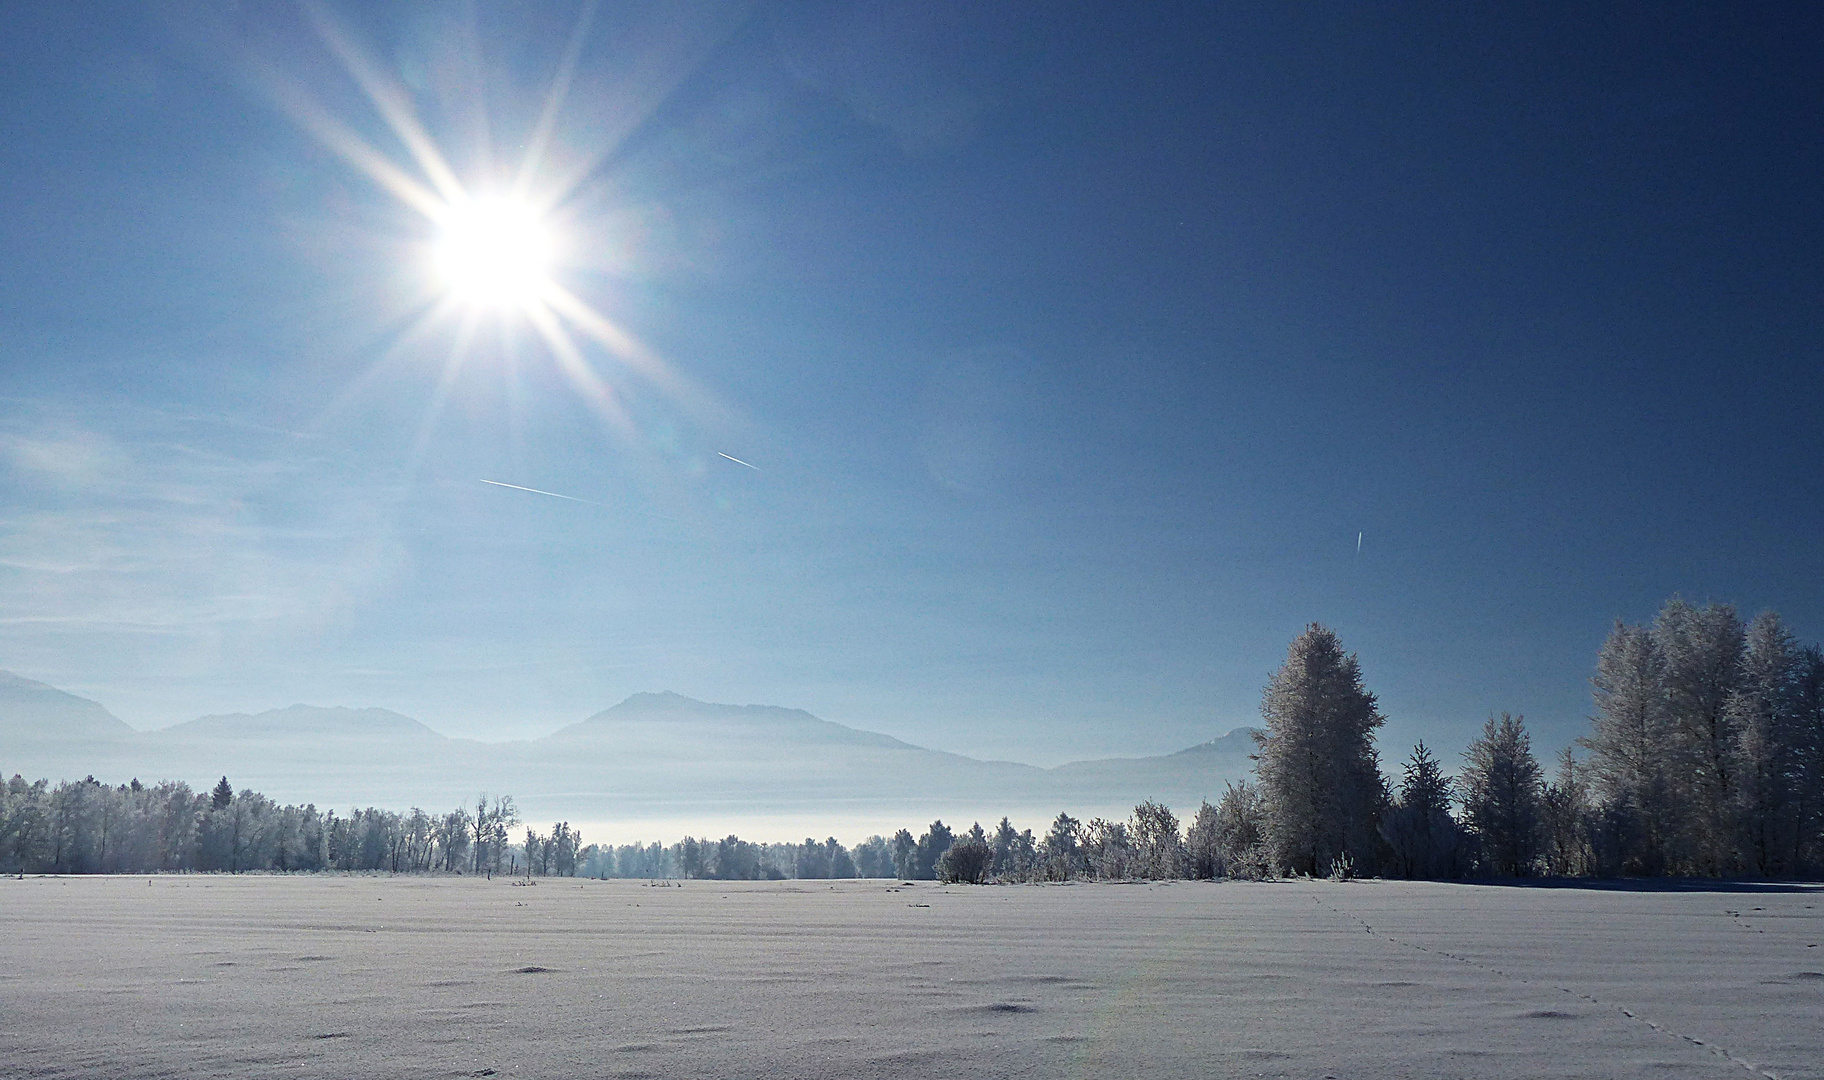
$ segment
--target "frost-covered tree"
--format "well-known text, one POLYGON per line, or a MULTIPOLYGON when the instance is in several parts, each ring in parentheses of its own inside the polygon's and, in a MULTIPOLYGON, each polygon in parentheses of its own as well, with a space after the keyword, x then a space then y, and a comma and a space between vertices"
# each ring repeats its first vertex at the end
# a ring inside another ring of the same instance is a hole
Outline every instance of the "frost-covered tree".
POLYGON ((779 873, 767 874, 759 845, 730 834, 719 841, 703 844, 704 858, 704 876, 719 880, 759 880, 765 877, 778 877, 779 873))
POLYGON ((1737 867, 1735 813, 1739 796, 1738 753, 1739 739, 1730 705, 1740 684, 1745 643, 1742 623, 1732 605, 1711 603, 1699 608, 1675 597, 1663 606, 1651 630, 1665 661, 1665 687, 1672 746, 1672 788, 1680 804, 1682 829, 1675 852, 1679 870, 1706 875, 1726 874, 1737 867))
POLYGON ((849 850, 832 836, 824 841, 825 855, 831 878, 845 879, 857 877, 857 867, 849 850))
POLYGON ((1529 876, 1533 871, 1537 854, 1543 779, 1522 719, 1503 713, 1499 720, 1492 717, 1486 722, 1482 736, 1467 747, 1461 781, 1466 820, 1486 867, 1501 876, 1529 876))
POLYGON ((871 835, 856 846, 852 855, 859 876, 863 878, 888 878, 895 872, 887 840, 879 835, 871 835))
POLYGON ((1266 810, 1258 785, 1245 780, 1228 783, 1216 809, 1216 843, 1229 876, 1258 880, 1278 872, 1266 843, 1266 810))
POLYGON ((466 807, 459 807, 439 820, 435 835, 436 844, 441 855, 441 867, 446 872, 458 872, 465 865, 469 847, 472 822, 466 807))
POLYGON ((1059 813, 1040 845, 1039 857, 1043 865, 1045 879, 1055 881, 1065 881, 1086 869, 1083 853, 1083 830, 1080 821, 1065 813, 1059 813))
POLYGON ((477 797, 475 813, 468 823, 473 831, 472 851, 474 860, 473 871, 479 873, 485 869, 498 872, 509 855, 511 829, 521 823, 517 808, 511 796, 502 796, 491 799, 484 793, 477 797))
POLYGON ((699 878, 704 876, 704 861, 701 842, 688 834, 677 844, 675 861, 681 878, 699 878))
POLYGON ((1227 861, 1218 842, 1217 809, 1205 799, 1186 830, 1184 875, 1193 880, 1207 880, 1224 876, 1227 871, 1227 861))
POLYGON ((912 880, 916 869, 917 843, 909 830, 899 829, 891 840, 891 851, 895 874, 903 880, 912 880))
POLYGON ((978 831, 965 834, 946 848, 936 863, 936 875, 939 880, 950 883, 982 884, 989 872, 993 858, 992 848, 978 831))
POLYGON ((1372 872, 1379 846, 1378 822, 1387 798, 1374 745, 1374 732, 1384 723, 1373 694, 1365 690, 1356 656, 1344 652, 1335 633, 1314 623, 1289 646, 1287 660, 1271 679, 1263 695, 1262 711, 1267 730, 1256 733, 1258 774, 1264 807, 1266 849, 1273 863, 1290 873, 1327 874, 1333 862, 1348 854, 1358 868, 1372 872))
POLYGON ((1082 850, 1089 874, 1100 880, 1123 880, 1136 876, 1138 859, 1127 824, 1097 817, 1092 819, 1083 831, 1082 850))
POLYGON ((1135 876, 1156 880, 1176 879, 1182 876, 1185 850, 1178 819, 1167 806, 1148 800, 1136 806, 1127 825, 1134 851, 1134 863, 1132 870, 1135 876))
POLYGON ((937 861, 955 840, 952 830, 939 819, 934 821, 918 839, 914 857, 912 878, 930 880, 935 878, 937 861))
POLYGON ((1728 706, 1728 722, 1735 736, 1737 853, 1744 868, 1764 876, 1789 873, 1793 870, 1794 832, 1803 827, 1798 819, 1804 760, 1799 744, 1800 724, 1798 719, 1800 652, 1777 613, 1763 612, 1747 626, 1740 681, 1728 706))
POLYGON ((1793 864, 1795 872, 1814 875, 1824 872, 1824 651, 1814 645, 1801 651, 1797 659, 1793 682, 1794 757, 1798 778, 1794 785, 1796 801, 1793 864))
POLYGON ((797 845, 794 852, 793 877, 801 879, 821 879, 830 877, 829 859, 823 845, 808 836, 801 845, 797 845))
MULTIPOLYGON (((461 858, 430 851, 414 854, 409 819, 395 812, 371 807, 351 810, 348 815, 319 814, 314 804, 281 806, 251 788, 230 795, 227 803, 218 808, 214 791, 198 795, 182 783, 106 785, 90 777, 78 782, 27 784, 17 777, 0 788, 0 869, 16 872, 133 873, 168 871, 311 871, 331 869, 409 872, 459 868, 461 858)), ((454 837, 466 840, 466 814, 459 814, 454 837)), ((560 824, 556 836, 574 838, 574 832, 560 824)))
POLYGON ((1581 876, 1596 872, 1597 864, 1593 840, 1594 814, 1584 768, 1580 766, 1570 747, 1565 747, 1560 754, 1557 776, 1545 788, 1541 798, 1540 851, 1545 873, 1558 877, 1581 876))
POLYGON ((1617 869, 1631 873, 1660 874, 1672 865, 1676 838, 1679 832, 1678 805, 1673 788, 1675 746, 1668 704, 1665 658, 1653 634, 1645 628, 1617 621, 1599 652, 1592 684, 1595 710, 1591 734, 1577 741, 1591 752, 1587 765, 1593 793, 1615 834, 1617 869))
POLYGON ((1382 819, 1382 834, 1390 850, 1389 871, 1399 877, 1434 880, 1455 878, 1461 869, 1462 832, 1450 811, 1454 786, 1431 751, 1420 741, 1403 767, 1403 777, 1396 801, 1382 819))
POLYGON ((994 856, 993 865, 996 876, 1004 878, 1010 878, 1014 869, 1015 853, 1019 835, 1008 817, 1004 816, 997 825, 990 841, 994 856))

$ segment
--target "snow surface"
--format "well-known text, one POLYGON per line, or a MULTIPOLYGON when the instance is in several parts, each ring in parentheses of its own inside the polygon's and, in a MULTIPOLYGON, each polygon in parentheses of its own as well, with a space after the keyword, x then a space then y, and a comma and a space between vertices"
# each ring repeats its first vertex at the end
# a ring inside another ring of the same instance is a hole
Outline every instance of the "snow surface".
POLYGON ((548 879, 530 887, 474 879, 186 876, 3 879, 0 893, 0 1076, 1079 1077, 1824 1077, 1824 891, 1814 887, 1516 887, 1374 882, 1088 884, 962 888, 888 881, 645 884, 548 879))

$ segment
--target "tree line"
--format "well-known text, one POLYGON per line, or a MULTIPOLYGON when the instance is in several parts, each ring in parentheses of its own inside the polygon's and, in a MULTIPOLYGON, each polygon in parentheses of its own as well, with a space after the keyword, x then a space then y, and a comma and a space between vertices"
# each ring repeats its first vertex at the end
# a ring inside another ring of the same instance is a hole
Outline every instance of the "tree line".
POLYGON ((1042 836, 1002 820, 958 833, 941 821, 845 846, 833 837, 790 844, 687 837, 672 844, 587 845, 566 821, 513 839, 521 818, 511 797, 486 797, 444 814, 282 805, 223 781, 201 795, 182 783, 9 782, 0 788, 0 872, 66 873, 343 870, 737 880, 875 878, 964 882, 1377 875, 1411 878, 1652 875, 1814 877, 1824 873, 1824 651, 1798 644, 1777 615, 1766 612, 1745 623, 1727 603, 1696 606, 1674 597, 1649 625, 1616 624, 1596 657, 1590 732, 1561 754, 1548 781, 1520 716, 1489 718, 1453 776, 1421 741, 1391 779, 1382 770, 1375 735, 1385 721, 1355 659, 1331 630, 1314 623, 1294 641, 1263 694, 1254 779, 1233 784, 1183 824, 1169 808, 1147 800, 1121 821, 1059 814, 1042 836))
POLYGON ((103 784, 92 776, 51 786, 45 779, 29 783, 17 774, 0 788, 0 873, 106 873, 296 871, 383 871, 401 873, 492 873, 574 866, 578 836, 563 822, 544 838, 529 829, 524 844, 514 844, 510 830, 521 822, 512 797, 479 797, 473 805, 437 815, 414 807, 405 813, 375 808, 319 811, 315 805, 282 805, 249 788, 236 792, 225 776, 210 792, 198 793, 182 782, 103 784))
POLYGON ((514 834, 522 821, 513 798, 480 796, 474 803, 438 815, 415 807, 404 813, 376 808, 319 811, 314 804, 284 805, 248 788, 237 792, 225 777, 209 792, 198 793, 182 782, 104 784, 92 777, 53 785, 16 776, 0 787, 0 873, 308 872, 329 871, 737 880, 875 878, 972 882, 1203 876, 1227 874, 1255 841, 1243 802, 1252 799, 1251 786, 1232 787, 1220 810, 1206 805, 1185 836, 1169 808, 1147 801, 1123 822, 1059 815, 1042 838, 1004 818, 989 832, 978 823, 958 834, 938 819, 915 837, 909 829, 869 837, 851 849, 833 837, 794 843, 756 843, 731 835, 718 839, 685 838, 672 844, 583 845, 581 834, 567 822, 514 834))
POLYGON ((1694 605, 1674 596, 1646 626, 1617 622, 1597 654, 1590 732, 1561 753, 1548 781, 1521 717, 1489 718, 1452 777, 1421 741, 1403 763, 1398 784, 1382 777, 1373 736, 1384 721, 1356 663, 1329 629, 1314 624, 1296 639, 1263 696, 1264 729, 1257 737, 1259 858, 1272 873, 1347 875, 1365 872, 1412 878, 1483 876, 1738 876, 1815 878, 1824 872, 1824 651, 1798 644, 1776 613, 1764 613, 1745 623, 1729 604, 1694 605))
POLYGON ((856 878, 889 878, 973 883, 1240 876, 1264 876, 1266 865, 1256 857, 1255 788, 1247 783, 1231 786, 1219 806, 1204 805, 1186 830, 1169 808, 1148 800, 1124 820, 1093 818, 1086 823, 1066 813, 1059 814, 1043 837, 1016 828, 1006 816, 990 831, 977 822, 961 833, 937 819, 915 836, 910 829, 870 836, 850 850, 833 837, 820 842, 808 837, 802 844, 750 842, 732 834, 721 839, 687 837, 676 843, 589 847, 578 873, 594 877, 742 880, 856 878))

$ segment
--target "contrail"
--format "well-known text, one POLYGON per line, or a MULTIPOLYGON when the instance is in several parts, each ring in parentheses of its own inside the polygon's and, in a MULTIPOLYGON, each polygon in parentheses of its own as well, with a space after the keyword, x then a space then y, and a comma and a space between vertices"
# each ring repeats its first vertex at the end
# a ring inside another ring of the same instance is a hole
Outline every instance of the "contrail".
POLYGON ((1358 530, 1358 543, 1357 550, 1359 555, 1362 549, 1362 541, 1363 533, 1358 530))
POLYGON ((500 487, 523 491, 586 504, 595 505, 588 500, 548 491, 485 479, 480 479, 482 483, 500 487))
POLYGON ((724 453, 718 452, 718 456, 747 467, 756 471, 761 471, 758 467, 740 459, 724 453))

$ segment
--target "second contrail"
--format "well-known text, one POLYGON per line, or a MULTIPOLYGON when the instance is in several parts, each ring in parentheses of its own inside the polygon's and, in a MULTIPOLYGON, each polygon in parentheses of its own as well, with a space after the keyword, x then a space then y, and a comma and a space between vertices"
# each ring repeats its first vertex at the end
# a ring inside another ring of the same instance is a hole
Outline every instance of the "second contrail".
POLYGON ((523 491, 576 502, 590 504, 589 500, 533 488, 485 479, 480 479, 482 483, 500 487, 523 491))
POLYGON ((740 459, 724 453, 718 452, 718 456, 747 467, 756 471, 760 471, 758 467, 740 459))

